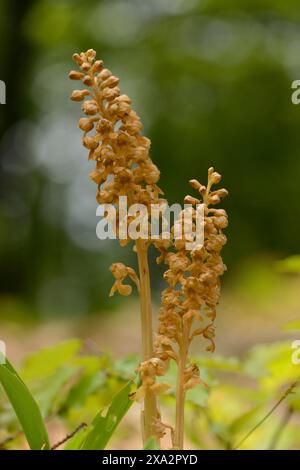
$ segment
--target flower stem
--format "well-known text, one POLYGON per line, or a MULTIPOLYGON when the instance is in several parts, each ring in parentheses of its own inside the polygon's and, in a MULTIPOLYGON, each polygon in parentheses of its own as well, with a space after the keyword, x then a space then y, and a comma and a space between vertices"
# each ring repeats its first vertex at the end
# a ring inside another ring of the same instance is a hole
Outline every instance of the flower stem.
POLYGON ((177 374, 176 399, 176 418, 174 438, 173 447, 177 450, 183 450, 184 446, 184 418, 185 396, 186 392, 184 388, 184 377, 186 366, 187 357, 189 344, 189 339, 190 323, 183 321, 182 335, 179 347, 178 367, 177 374))
MULTIPOLYGON (((152 318, 152 309, 151 294, 150 279, 148 261, 148 248, 143 240, 136 240, 136 246, 139 266, 140 288, 141 321, 142 337, 142 353, 143 361, 147 361, 153 357, 153 341, 152 318)), ((155 393, 147 390, 144 401, 144 408, 142 417, 143 429, 143 437, 144 445, 151 437, 155 436, 154 424, 159 415, 155 393)))

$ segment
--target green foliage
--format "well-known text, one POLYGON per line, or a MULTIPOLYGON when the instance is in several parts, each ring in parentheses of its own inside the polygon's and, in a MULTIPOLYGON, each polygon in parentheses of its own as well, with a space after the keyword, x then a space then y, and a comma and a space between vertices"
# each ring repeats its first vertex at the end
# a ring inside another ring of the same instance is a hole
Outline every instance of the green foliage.
POLYGON ((82 345, 80 340, 70 340, 54 346, 40 350, 38 353, 30 354, 25 360, 22 371, 22 375, 25 380, 40 380, 50 376, 56 372, 63 364, 68 364, 76 355, 81 349, 82 345))
MULTIPOLYGON (((114 362, 106 353, 99 356, 91 355, 80 341, 71 340, 29 355, 25 360, 22 369, 22 375, 30 385, 34 398, 9 363, 0 367, 0 379, 12 405, 12 409, 4 398, 0 396, 0 422, 5 430, 4 440, 19 431, 19 426, 15 419, 16 413, 29 443, 32 448, 41 448, 46 441, 41 412, 46 420, 59 419, 70 436, 64 445, 64 450, 87 449, 103 449, 110 445, 112 437, 117 441, 125 430, 121 422, 131 406, 138 406, 127 398, 136 386, 134 382, 134 370, 140 358, 132 355, 114 362), (71 434, 79 426, 78 432, 71 434)), ((234 357, 206 356, 192 358, 200 367, 202 378, 209 387, 199 386, 187 392, 186 402, 186 430, 188 438, 198 449, 232 449, 242 440, 241 449, 266 449, 270 446, 276 431, 281 425, 281 416, 288 407, 297 416, 300 411, 300 386, 295 387, 294 393, 287 393, 288 387, 299 379, 299 367, 291 363, 292 348, 289 340, 253 347, 242 360, 234 357), (278 409, 271 410, 279 402, 278 409)), ((299 448, 300 444, 293 420, 286 425, 283 435, 274 443, 281 448, 299 448)), ((176 367, 172 365, 167 376, 161 379, 171 384, 170 391, 164 396, 162 413, 171 413, 174 402, 176 367)), ((21 439, 16 436, 8 446, 19 448, 21 439)), ((155 448, 155 442, 149 441, 145 449, 155 448)))
POLYGON ((105 446, 121 420, 132 404, 128 397, 129 392, 133 386, 133 381, 128 382, 123 388, 126 378, 126 372, 122 376, 120 364, 115 370, 108 356, 104 355, 100 357, 80 354, 84 345, 78 340, 70 340, 52 347, 44 349, 27 357, 23 364, 22 375, 30 383, 35 399, 31 396, 26 386, 9 363, 0 366, 0 380, 13 407, 12 409, 0 400, 0 421, 8 430, 17 433, 14 442, 18 437, 18 424, 15 420, 14 410, 31 448, 41 448, 45 443, 49 449, 49 440, 45 438, 45 428, 43 422, 42 415, 46 418, 60 417, 65 423, 67 427, 78 425, 78 421, 94 422, 90 426, 82 429, 72 437, 66 445, 66 449, 78 448, 82 445, 86 448, 94 446, 105 446), (108 406, 108 410, 104 418, 98 410, 108 406), (115 394, 113 401, 110 397, 115 394))
POLYGON ((1 361, 0 368, 0 382, 4 389, 8 397, 21 425, 30 447, 33 450, 49 449, 49 439, 38 405, 25 384, 11 365, 5 358, 0 357, 1 361))
POLYGON ((126 385, 113 399, 104 417, 100 411, 92 422, 91 428, 80 447, 83 450, 100 450, 104 449, 119 423, 131 406, 133 402, 129 399, 129 395, 132 391, 133 386, 133 382, 129 381, 126 385))

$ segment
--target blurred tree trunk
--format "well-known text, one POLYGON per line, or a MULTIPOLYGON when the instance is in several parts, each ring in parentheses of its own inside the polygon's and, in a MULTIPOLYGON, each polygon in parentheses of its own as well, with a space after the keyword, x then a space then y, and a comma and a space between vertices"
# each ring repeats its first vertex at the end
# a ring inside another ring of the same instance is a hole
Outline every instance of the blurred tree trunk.
MULTIPOLYGON (((22 191, 26 191, 24 184, 24 178, 3 170, 1 163, 5 157, 14 157, 13 148, 13 142, 3 142, 3 138, 9 129, 28 115, 28 110, 31 106, 30 99, 28 93, 24 94, 27 84, 30 80, 31 49, 24 34, 24 19, 35 3, 35 0, 2 0, 0 4, 0 79, 6 83, 6 105, 0 105, 0 209, 4 207, 4 219, 9 209, 9 199, 22 191), (11 145, 12 149, 7 149, 7 143, 11 145), (8 150, 9 155, 5 155, 8 150)), ((19 219, 15 218, 13 222, 1 221, 11 231, 11 235, 4 231, 4 239, 1 247, 1 265, 0 269, 1 291, 7 293, 23 291, 25 282, 23 265, 23 247, 17 247, 12 254, 7 238, 14 238, 14 233, 20 230, 19 219)), ((0 220, 3 215, 0 211, 0 220)))
POLYGON ((22 96, 23 87, 20 83, 26 81, 26 73, 29 67, 30 61, 30 50, 24 34, 23 22, 25 17, 32 7, 36 0, 2 0, 0 9, 2 18, 1 37, 1 53, 0 57, 1 63, 1 73, 0 79, 6 83, 7 105, 1 109, 0 136, 16 122, 22 118, 26 111, 26 97, 22 96))

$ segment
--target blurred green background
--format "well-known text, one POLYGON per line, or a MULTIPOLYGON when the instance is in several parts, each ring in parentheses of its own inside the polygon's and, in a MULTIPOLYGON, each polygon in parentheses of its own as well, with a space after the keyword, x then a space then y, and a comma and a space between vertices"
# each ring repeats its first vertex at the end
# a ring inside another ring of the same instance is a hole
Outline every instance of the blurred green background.
MULTIPOLYGON (((15 364, 23 363, 21 374, 35 392, 44 416, 55 417, 48 425, 54 443, 82 421, 90 421, 97 411, 108 404, 119 385, 119 376, 130 377, 139 360, 139 305, 136 298, 107 297, 113 281, 108 268, 114 261, 136 266, 135 255, 129 247, 120 248, 117 241, 101 241, 96 238, 96 187, 89 179, 90 166, 77 124, 81 107, 68 100, 74 85, 67 77, 73 67, 72 54, 92 47, 121 81, 122 92, 130 96, 144 125, 144 132, 152 141, 152 158, 161 170, 161 185, 170 203, 181 202, 190 189, 187 183, 193 177, 205 182, 208 166, 214 166, 223 176, 223 183, 231 195, 222 204, 229 214, 228 243, 223 252, 228 271, 222 280, 223 288, 217 319, 217 356, 204 355, 206 342, 197 341, 192 351, 201 363, 201 372, 211 386, 209 398, 198 388, 188 401, 188 440, 198 448, 227 448, 241 438, 270 408, 271 401, 297 377, 299 368, 291 362, 292 341, 299 339, 300 292, 300 258, 299 254, 300 224, 300 107, 291 103, 291 83, 300 78, 300 0, 0 0, 0 77, 7 85, 7 105, 0 105, 0 339, 6 342, 8 354, 15 364), (84 363, 86 369, 69 395, 66 384, 84 363), (220 371, 222 380, 219 385, 208 377, 220 371), (297 327, 286 328, 286 323, 298 319, 297 327), (206 416, 214 441, 202 421, 206 416), (92 358, 79 356, 81 349, 92 358), (31 352, 51 346, 40 354, 31 352)), ((139 407, 132 407, 132 414, 120 432, 118 448, 134 448, 139 440, 139 407)), ((247 442, 246 448, 267 448, 284 408, 247 442)), ((299 448, 299 390, 294 405, 297 415, 280 444, 284 448, 299 448)), ((156 267, 154 250, 151 255, 154 310, 157 315, 160 291, 164 286, 161 266, 156 267)), ((17 427, 5 402, 0 396, 0 441, 17 427)))
MULTIPOLYGON (((76 128, 81 109, 68 100, 73 85, 68 79, 68 72, 73 66, 71 58, 74 52, 94 48, 105 63, 121 80, 122 91, 130 96, 144 124, 144 133, 152 139, 152 157, 161 170, 161 184, 170 202, 181 201, 190 190, 186 182, 192 177, 205 181, 207 168, 212 165, 222 174, 231 196, 223 203, 230 216, 230 226, 227 232, 229 242, 224 251, 224 259, 230 270, 224 280, 229 292, 245 292, 251 302, 263 297, 279 307, 278 295, 287 285, 277 276, 274 261, 299 252, 300 144, 300 108, 291 104, 291 82, 300 78, 300 11, 298 1, 262 0, 98 0, 2 0, 0 6, 0 78, 7 84, 7 104, 0 106, 0 143, 1 165, 0 188, 0 309, 2 318, 32 318, 43 319, 81 316, 118 307, 119 299, 107 300, 112 279, 107 267, 116 260, 135 265, 134 254, 128 249, 121 249, 115 241, 101 242, 95 237, 96 215, 95 186, 89 181, 87 155, 80 142, 81 132, 76 128)), ((152 284, 157 294, 163 285, 159 268, 153 267, 152 284)), ((299 313, 293 303, 292 317, 299 313)), ((229 305, 240 303, 230 297, 229 305)), ((291 297, 289 289, 284 297, 291 297)))

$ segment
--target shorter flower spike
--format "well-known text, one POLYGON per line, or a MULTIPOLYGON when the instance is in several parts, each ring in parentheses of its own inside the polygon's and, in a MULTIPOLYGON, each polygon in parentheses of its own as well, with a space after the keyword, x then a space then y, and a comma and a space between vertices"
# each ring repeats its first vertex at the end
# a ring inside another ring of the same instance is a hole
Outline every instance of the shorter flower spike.
MULTIPOLYGON (((200 372, 197 365, 189 362, 188 353, 191 341, 197 336, 201 336, 208 342, 207 351, 213 352, 215 348, 214 338, 215 334, 214 321, 216 314, 216 309, 220 295, 220 276, 227 270, 222 260, 221 251, 226 242, 226 238, 222 231, 228 225, 227 214, 223 209, 210 208, 227 195, 227 190, 223 189, 212 190, 213 185, 221 182, 221 175, 211 167, 208 171, 208 179, 206 187, 195 179, 190 180, 190 186, 200 194, 199 199, 189 195, 185 197, 184 203, 194 206, 202 202, 204 206, 204 242, 203 246, 193 250, 187 250, 185 240, 174 240, 172 247, 164 247, 160 242, 156 245, 161 253, 160 261, 164 261, 168 267, 163 276, 169 286, 163 292, 159 320, 158 332, 155 344, 155 356, 165 363, 165 372, 171 359, 178 364, 178 377, 176 395, 177 404, 176 425, 173 444, 175 448, 183 448, 183 410, 185 395, 187 390, 199 384, 205 385, 200 376, 200 372), (194 322, 199 322, 201 326, 194 328, 194 322)), ((192 218, 191 227, 195 223, 196 211, 192 208, 192 218)), ((191 209, 185 208, 182 214, 191 209)))

